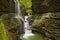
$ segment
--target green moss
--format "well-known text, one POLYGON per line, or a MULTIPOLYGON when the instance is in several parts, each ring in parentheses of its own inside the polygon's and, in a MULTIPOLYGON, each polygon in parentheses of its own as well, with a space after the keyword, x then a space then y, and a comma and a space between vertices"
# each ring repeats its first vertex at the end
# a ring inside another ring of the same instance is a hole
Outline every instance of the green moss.
POLYGON ((4 25, 1 21, 0 24, 0 40, 8 40, 5 28, 4 29, 4 25))
POLYGON ((24 37, 23 40, 40 40, 40 35, 36 34, 33 35, 35 36, 31 36, 26 39, 24 37))

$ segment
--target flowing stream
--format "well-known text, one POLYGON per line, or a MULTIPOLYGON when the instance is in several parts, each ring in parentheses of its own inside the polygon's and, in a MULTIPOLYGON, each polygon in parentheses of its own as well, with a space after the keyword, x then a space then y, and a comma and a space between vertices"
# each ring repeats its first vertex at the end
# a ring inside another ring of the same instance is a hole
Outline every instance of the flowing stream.
MULTIPOLYGON (((15 18, 17 18, 19 22, 22 20, 23 24, 21 24, 25 26, 22 26, 23 29, 21 29, 21 27, 20 28, 22 31, 24 29, 24 33, 25 32, 22 38, 28 38, 29 36, 33 36, 34 35, 31 30, 29 26, 29 21, 27 19, 30 17, 28 16, 24 16, 24 20, 21 16, 20 4, 18 0, 15 0, 15 3, 16 7, 15 5, 16 9, 14 10, 17 10, 17 14, 16 14, 15 18)), ((20 31, 20 32, 21 32, 21 31, 20 31)))
POLYGON ((19 1, 18 0, 14 0, 15 2, 15 9, 17 13, 16 12, 15 17, 19 22, 20 23, 22 24, 19 24, 23 26, 20 26, 19 30, 18 30, 20 33, 17 40, 40 40, 42 38, 37 34, 32 33, 32 30, 30 29, 29 20, 28 21, 29 15, 25 16, 24 15, 24 19, 21 15, 21 11, 20 6, 21 8, 19 1), (29 39, 29 37, 30 37, 30 38, 29 39))
POLYGON ((24 25, 25 35, 24 33, 23 38, 27 38, 26 39, 29 37, 34 35, 32 32, 31 28, 30 30, 29 21, 27 20, 29 17, 30 16, 25 16, 24 25))

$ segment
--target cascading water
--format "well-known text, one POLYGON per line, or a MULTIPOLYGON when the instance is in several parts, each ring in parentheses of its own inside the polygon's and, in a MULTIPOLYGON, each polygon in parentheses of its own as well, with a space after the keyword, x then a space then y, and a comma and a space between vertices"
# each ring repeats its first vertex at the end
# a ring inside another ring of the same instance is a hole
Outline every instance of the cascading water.
POLYGON ((15 18, 17 18, 18 20, 21 23, 21 20, 22 20, 23 24, 22 24, 23 26, 20 27, 21 30, 20 30, 20 33, 24 29, 24 31, 25 32, 24 35, 21 37, 20 38, 22 38, 22 40, 23 40, 24 37, 27 40, 28 37, 30 37, 30 36, 34 36, 34 34, 32 33, 32 30, 30 29, 30 27, 29 27, 29 21, 27 20, 29 17, 28 15, 27 16, 24 16, 24 19, 21 17, 21 14, 20 14, 21 13, 21 10, 20 10, 20 4, 18 0, 15 0, 16 10, 17 10, 17 12, 15 18), (23 29, 21 29, 22 27, 23 29), (24 19, 25 19, 25 20, 24 19))
POLYGON ((24 26, 25 34, 24 33, 23 38, 27 38, 26 39, 29 37, 34 35, 32 32, 32 31, 29 26, 29 21, 27 19, 30 17, 28 16, 23 17, 25 18, 24 22, 24 26))
POLYGON ((22 19, 23 20, 20 13, 21 13, 20 6, 20 4, 18 0, 15 0, 15 9, 17 12, 15 15, 15 16, 18 20, 22 19))
MULTIPOLYGON (((19 25, 23 25, 24 21, 22 17, 21 16, 20 4, 18 0, 14 0, 15 2, 15 9, 17 13, 16 12, 15 17, 19 22, 20 23, 22 23, 19 25)), ((17 40, 19 40, 23 37, 20 38, 20 35, 23 33, 24 29, 23 31, 23 26, 19 26, 17 33, 19 36, 17 36, 17 40)))

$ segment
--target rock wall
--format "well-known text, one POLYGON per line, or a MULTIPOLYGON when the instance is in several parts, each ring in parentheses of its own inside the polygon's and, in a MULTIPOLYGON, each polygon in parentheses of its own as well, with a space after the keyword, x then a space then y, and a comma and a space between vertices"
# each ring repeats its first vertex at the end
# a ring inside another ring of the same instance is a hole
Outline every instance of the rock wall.
POLYGON ((15 5, 14 0, 0 0, 0 15, 3 11, 3 13, 7 12, 5 13, 15 13, 15 5))
POLYGON ((17 19, 13 18, 14 17, 14 13, 16 13, 15 10, 16 12, 15 7, 15 5, 14 0, 0 0, 0 20, 1 18, 3 22, 7 31, 7 35, 9 40, 16 40, 16 35, 17 37, 16 32, 19 25, 19 21, 18 23, 17 19), (17 25, 16 26, 16 24, 17 24, 17 25))
POLYGON ((60 0, 32 0, 33 3, 33 5, 32 4, 33 16, 32 16, 32 23, 31 23, 33 29, 32 30, 35 30, 35 29, 41 33, 43 32, 43 34, 42 35, 44 35, 45 34, 45 36, 47 36, 47 39, 46 40, 50 40, 51 39, 51 40, 60 40, 60 31, 59 30, 60 30, 60 0), (43 31, 41 32, 41 31, 43 31), (44 32, 46 32, 44 33, 44 32))
POLYGON ((32 0, 32 6, 33 14, 38 14, 50 12, 59 12, 60 10, 60 0, 32 0))

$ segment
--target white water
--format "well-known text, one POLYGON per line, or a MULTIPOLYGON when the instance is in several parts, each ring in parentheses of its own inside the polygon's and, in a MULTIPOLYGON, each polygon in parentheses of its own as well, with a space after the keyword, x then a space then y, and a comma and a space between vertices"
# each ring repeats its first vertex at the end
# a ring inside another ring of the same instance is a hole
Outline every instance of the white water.
POLYGON ((21 9, 20 11, 21 7, 20 9, 20 4, 18 0, 14 0, 15 2, 15 10, 18 12, 15 14, 15 18, 17 18, 20 23, 20 20, 24 21, 24 20, 21 16, 21 9))
POLYGON ((29 17, 30 16, 25 16, 24 26, 25 34, 24 33, 23 38, 27 38, 26 39, 31 36, 35 36, 34 35, 32 32, 32 31, 29 26, 29 21, 27 20, 29 17))
POLYGON ((20 23, 20 21, 21 19, 24 23, 24 31, 25 29, 24 33, 25 32, 23 36, 23 38, 28 38, 29 36, 33 36, 34 34, 33 35, 32 31, 29 26, 29 21, 27 19, 30 17, 28 16, 23 17, 26 19, 24 20, 21 16, 20 4, 18 0, 15 0, 17 10, 16 8, 17 12, 17 13, 15 17, 16 18, 17 18, 20 23))

